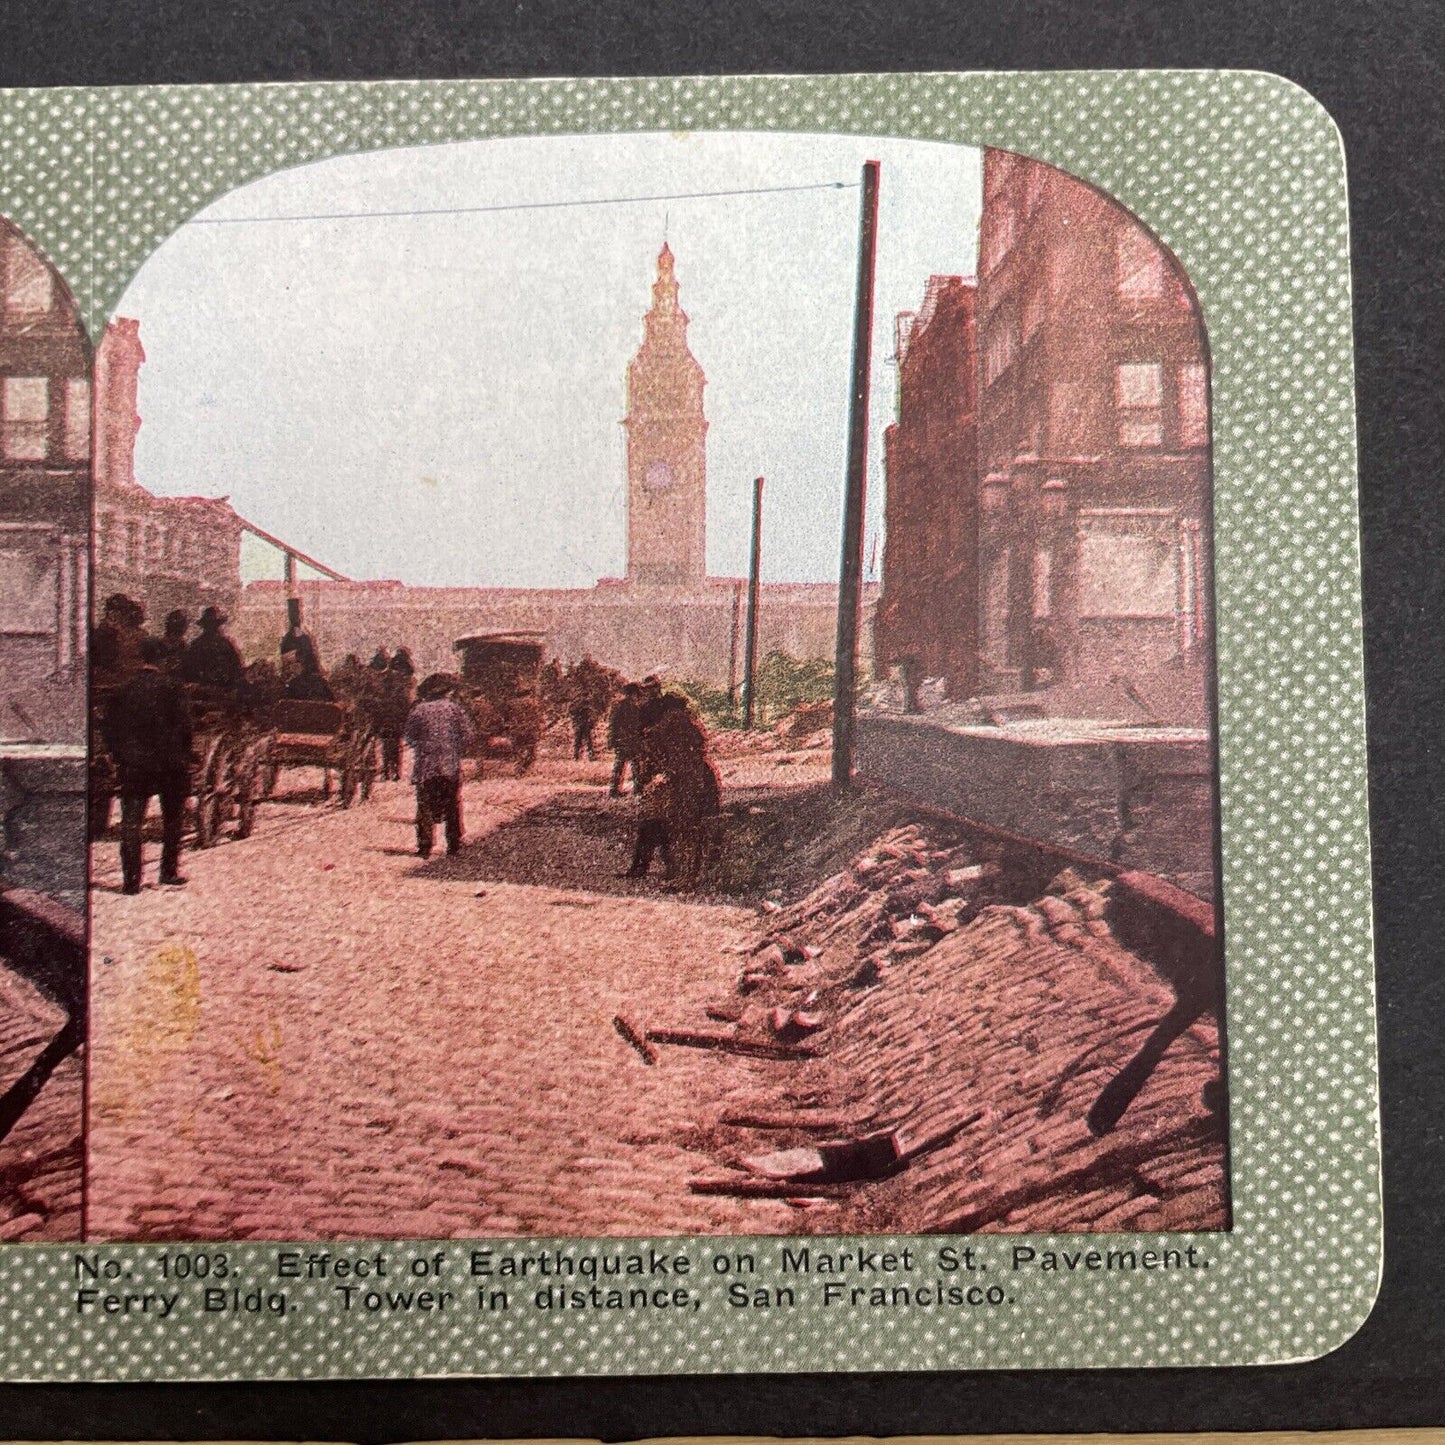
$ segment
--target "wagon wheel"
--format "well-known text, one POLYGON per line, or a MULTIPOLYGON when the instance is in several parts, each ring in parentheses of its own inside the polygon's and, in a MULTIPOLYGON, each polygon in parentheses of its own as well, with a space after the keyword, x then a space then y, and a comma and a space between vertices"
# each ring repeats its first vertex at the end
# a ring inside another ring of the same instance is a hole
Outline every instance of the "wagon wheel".
POLYGON ((249 838, 253 830, 260 790, 263 785, 265 769, 262 763, 264 744, 254 744, 243 751, 234 766, 233 771, 237 803, 237 827, 236 836, 241 839, 249 838))
POLYGON ((195 840, 197 848, 204 849, 213 846, 217 839, 222 818, 222 802, 219 790, 219 779, 224 769, 224 760, 221 756, 221 739, 217 737, 209 740, 204 746, 199 767, 195 776, 195 840))
POLYGON ((241 840, 250 837, 254 827, 257 800, 253 792, 248 790, 241 793, 238 797, 238 811, 236 837, 241 840))
POLYGON ((198 849, 206 849, 212 847, 218 839, 221 821, 222 801, 219 795, 207 787, 197 793, 195 801, 195 842, 198 849))

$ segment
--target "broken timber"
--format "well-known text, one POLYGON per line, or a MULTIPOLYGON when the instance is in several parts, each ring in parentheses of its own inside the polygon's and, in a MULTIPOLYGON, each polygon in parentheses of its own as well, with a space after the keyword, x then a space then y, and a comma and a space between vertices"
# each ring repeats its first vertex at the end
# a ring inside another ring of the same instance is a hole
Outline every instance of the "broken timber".
POLYGON ((731 1033, 674 1029, 649 1029, 645 1035, 646 1042, 709 1049, 756 1058, 785 1061, 807 1059, 817 1057, 817 1050, 798 1046, 791 1046, 741 1038, 731 1033))
POLYGON ((657 1053, 648 1041, 646 1035, 630 1020, 623 1015, 619 1014, 614 1017, 614 1026, 621 1037, 639 1054, 646 1065, 653 1066, 657 1064, 657 1053))

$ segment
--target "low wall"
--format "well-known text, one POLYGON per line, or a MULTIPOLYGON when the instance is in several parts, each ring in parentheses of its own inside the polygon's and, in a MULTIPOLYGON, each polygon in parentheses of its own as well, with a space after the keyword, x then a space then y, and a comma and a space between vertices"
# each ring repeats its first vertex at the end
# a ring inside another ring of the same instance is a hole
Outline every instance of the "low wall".
POLYGON ((1062 720, 991 727, 947 724, 927 717, 864 711, 858 718, 857 768, 859 775, 924 803, 1001 830, 1054 845, 1118 867, 1153 874, 1208 902, 1215 898, 1213 754, 1207 733, 1192 729, 1108 728, 1085 723, 1071 726, 1062 720))
MULTIPOLYGON (((724 579, 712 579, 696 589, 607 585, 581 589, 425 588, 383 583, 302 582, 299 587, 306 627, 316 639, 325 667, 336 665, 348 651, 367 661, 377 647, 407 646, 421 672, 455 669, 454 640, 466 634, 491 631, 536 631, 546 634, 548 654, 573 663, 586 654, 635 678, 654 672, 676 679, 695 679, 724 688, 740 674, 746 614, 746 587, 724 579)), ((832 657, 836 640, 837 588, 828 584, 781 584, 762 586, 759 611, 759 657, 775 649, 799 658, 832 657)), ((257 582, 246 585, 230 629, 247 658, 274 657, 286 624, 286 593, 281 583, 257 582)), ((865 670, 871 657, 871 618, 877 587, 865 588, 863 651, 865 670)))
POLYGON ((87 769, 84 747, 60 744, 0 744, 0 818, 3 822, 3 857, 0 861, 0 885, 42 893, 82 913, 85 907, 88 869, 86 833, 87 769))

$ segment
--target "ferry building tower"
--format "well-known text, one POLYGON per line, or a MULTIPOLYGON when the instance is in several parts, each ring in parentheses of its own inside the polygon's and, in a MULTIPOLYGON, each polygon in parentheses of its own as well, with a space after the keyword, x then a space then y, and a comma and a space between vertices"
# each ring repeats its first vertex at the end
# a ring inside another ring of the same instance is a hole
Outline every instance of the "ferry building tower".
POLYGON ((673 253, 665 242, 659 255, 651 310, 646 314, 644 342, 628 368, 627 389, 628 515, 629 520, 627 580, 634 585, 700 587, 705 579, 706 498, 705 421, 703 409, 704 372, 687 347, 688 318, 679 305, 673 253))

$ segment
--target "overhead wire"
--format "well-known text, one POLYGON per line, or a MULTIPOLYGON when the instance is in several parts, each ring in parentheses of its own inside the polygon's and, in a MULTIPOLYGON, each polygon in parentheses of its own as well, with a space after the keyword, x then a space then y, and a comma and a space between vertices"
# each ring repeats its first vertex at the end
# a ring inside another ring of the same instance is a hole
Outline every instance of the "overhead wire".
POLYGON ((840 191, 859 189, 859 182, 834 181, 823 183, 639 196, 608 196, 541 202, 369 211, 243 216, 203 216, 192 218, 187 225, 220 225, 286 222, 355 220, 497 213, 614 205, 643 204, 681 200, 696 200, 831 190, 840 191))

